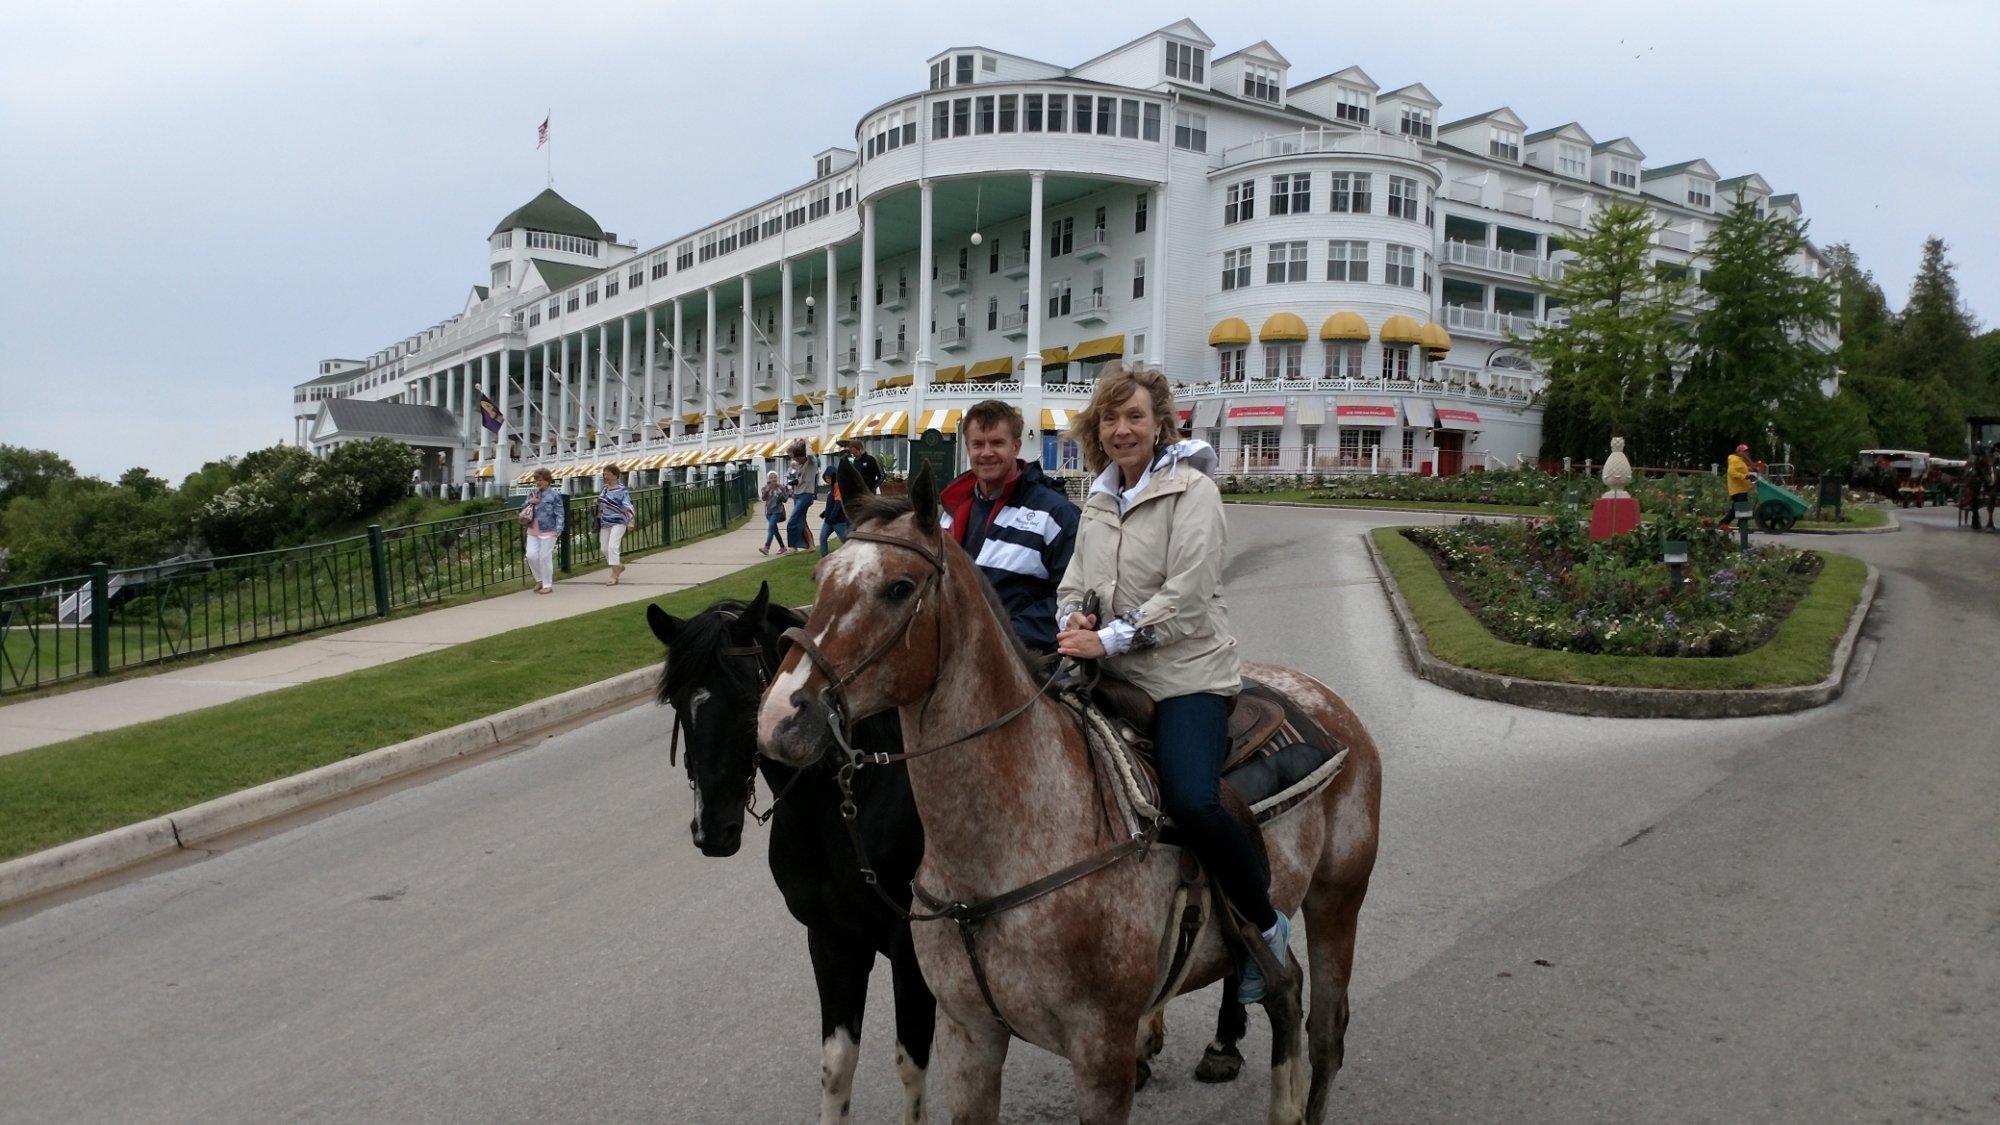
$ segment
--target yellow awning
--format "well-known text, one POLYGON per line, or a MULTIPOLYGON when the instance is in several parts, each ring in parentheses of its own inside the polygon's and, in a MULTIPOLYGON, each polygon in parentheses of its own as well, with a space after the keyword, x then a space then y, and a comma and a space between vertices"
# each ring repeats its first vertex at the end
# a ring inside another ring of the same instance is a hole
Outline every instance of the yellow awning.
POLYGON ((525 484, 530 483, 533 479, 533 470, 523 472, 516 477, 514 483, 517 484, 525 484))
POLYGON ((829 434, 823 437, 814 437, 808 440, 808 452, 817 455, 829 452, 838 447, 838 436, 833 434, 829 434))
POLYGON ((836 442, 842 442, 857 435, 865 423, 873 416, 869 415, 858 415, 849 421, 834 437, 836 442))
POLYGON ((1011 356, 1004 356, 977 362, 970 367, 967 373, 968 380, 975 380, 1005 376, 1011 374, 1013 369, 1013 360, 1011 356))
POLYGON ((701 425, 705 414, 701 411, 692 411, 682 415, 681 418, 683 425, 692 427, 701 425))
POLYGON ((636 471, 644 467, 644 462, 648 459, 641 457, 629 457, 615 462, 615 466, 619 469, 621 473, 636 471))
POLYGON ((904 436, 909 417, 908 411, 898 410, 878 413, 871 416, 860 432, 861 437, 904 436))
POLYGON ((1302 342, 1308 338, 1307 326, 1298 315, 1290 312, 1278 312, 1268 317, 1259 331, 1259 340, 1267 342, 1302 342))
POLYGON ((743 412, 743 408, 741 404, 729 406, 718 412, 718 417, 734 419, 740 417, 743 412))
POLYGON ((876 389, 886 389, 913 386, 914 378, 913 374, 905 373, 904 374, 894 375, 880 381, 876 384, 876 389))
POLYGON ((1428 322, 1422 326, 1421 332, 1423 345, 1431 358, 1440 358, 1449 352, 1452 346, 1452 341, 1447 330, 1441 325, 1435 322, 1428 322))
POLYGON ((1043 432, 1052 434, 1067 430, 1077 411, 1057 408, 1044 408, 1041 415, 1041 428, 1043 432))
POLYGON ((852 399, 858 394, 858 387, 854 386, 842 386, 837 392, 839 397, 845 400, 852 399))
POLYGON ((1087 362, 1118 358, 1122 357, 1125 337, 1122 334, 1084 341, 1070 348, 1069 359, 1075 362, 1087 362))
POLYGON ((963 364, 939 369, 935 372, 934 383, 939 384, 955 384, 964 382, 966 378, 966 368, 963 364))
POLYGON ((476 475, 478 479, 492 479, 495 474, 495 467, 491 464, 487 464, 480 468, 476 475))
POLYGON ((926 411, 917 425, 913 426, 913 436, 920 435, 928 430, 935 429, 944 434, 956 434, 964 411, 956 409, 932 409, 926 411))
POLYGON ((703 463, 723 463, 734 459, 736 455, 736 447, 721 447, 710 452, 703 463))
POLYGON ((798 393, 793 396, 793 401, 795 405, 803 407, 812 406, 818 401, 809 393, 798 393))
POLYGON ((1383 323, 1380 334, 1381 341, 1386 344, 1415 344, 1423 342, 1423 331, 1419 323, 1409 316, 1397 315, 1390 317, 1383 323))
POLYGON ((779 410, 780 398, 772 397, 754 404, 753 411, 759 414, 773 413, 779 410))
POLYGON ((1231 317, 1218 322, 1211 331, 1208 340, 1210 346, 1247 345, 1251 339, 1249 326, 1242 318, 1231 317))
POLYGON ((1044 368, 1064 366, 1069 362, 1070 356, 1068 347, 1058 346, 1042 349, 1041 354, 1044 368))
POLYGON ((697 449, 679 451, 671 455, 667 463, 667 467, 685 467, 691 465, 701 455, 702 451, 697 449))
POLYGON ((1365 320, 1357 313, 1350 311, 1341 311, 1332 315, 1324 322, 1320 331, 1320 338, 1324 341, 1367 341, 1370 337, 1370 330, 1365 320))

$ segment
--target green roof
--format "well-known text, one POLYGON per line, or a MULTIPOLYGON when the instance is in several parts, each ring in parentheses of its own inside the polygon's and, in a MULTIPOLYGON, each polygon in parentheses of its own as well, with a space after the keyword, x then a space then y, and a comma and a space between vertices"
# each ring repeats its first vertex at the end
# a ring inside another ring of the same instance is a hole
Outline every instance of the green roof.
POLYGON ((552 292, 565 290, 587 278, 600 272, 600 267, 561 263, 533 257, 531 263, 552 292))
POLYGON ((526 229, 568 235, 600 241, 606 240, 606 234, 594 219, 549 188, 501 220, 492 233, 497 234, 505 230, 526 229))

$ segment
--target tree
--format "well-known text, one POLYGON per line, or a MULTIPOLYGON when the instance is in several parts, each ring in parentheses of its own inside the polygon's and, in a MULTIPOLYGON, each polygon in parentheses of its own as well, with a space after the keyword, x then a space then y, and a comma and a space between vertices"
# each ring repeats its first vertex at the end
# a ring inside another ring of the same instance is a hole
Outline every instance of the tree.
POLYGON ((411 447, 390 439, 376 438, 338 446, 327 461, 330 470, 352 482, 360 512, 375 512, 408 494, 419 455, 411 447))
MULTIPOLYGON (((1679 392, 1694 453, 1732 449, 1739 440, 1756 443, 1767 436, 1797 448, 1824 443, 1826 435, 1813 430, 1829 420, 1824 386, 1835 372, 1835 356, 1815 341, 1837 323, 1835 288, 1828 282, 1792 268, 1792 260, 1806 249, 1806 234, 1801 223, 1782 215, 1761 216, 1739 190, 1735 205, 1705 241, 1701 252, 1710 265, 1700 285, 1710 300, 1694 319, 1694 348, 1679 392)), ((1845 463, 1854 450, 1833 459, 1845 463)))
POLYGON ((142 490, 107 484, 95 478, 60 480, 42 497, 24 497, 9 505, 3 516, 10 548, 9 563, 15 580, 22 581, 81 575, 95 562, 105 562, 115 567, 146 565, 181 553, 187 534, 186 522, 169 495, 162 492, 148 497, 142 490))
POLYGON ((38 497, 46 495, 54 482, 75 479, 77 475, 71 462, 52 451, 5 444, 0 444, 0 512, 16 497, 38 497))
POLYGON ((1560 280, 1542 285, 1551 305, 1565 309, 1567 320, 1544 327, 1526 347, 1547 375, 1543 456, 1603 460, 1611 434, 1626 436, 1631 457, 1640 464, 1657 463, 1676 443, 1660 426, 1669 421, 1674 369, 1685 348, 1686 332, 1678 317, 1686 291, 1684 279, 1654 270, 1651 259, 1655 223, 1648 209, 1636 204, 1615 204, 1596 214, 1589 232, 1568 247, 1576 253, 1560 280))
POLYGON ((1835 243, 1822 252, 1838 301, 1841 344, 1837 354, 1839 367, 1845 376, 1880 374, 1881 350, 1895 330, 1895 320, 1881 288, 1871 273, 1861 267, 1857 256, 1849 244, 1835 243))

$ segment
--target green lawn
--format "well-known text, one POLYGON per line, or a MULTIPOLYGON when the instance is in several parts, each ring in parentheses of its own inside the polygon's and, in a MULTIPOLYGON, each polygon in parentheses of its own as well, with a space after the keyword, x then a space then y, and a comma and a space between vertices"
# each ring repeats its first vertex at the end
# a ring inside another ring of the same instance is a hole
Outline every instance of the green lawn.
POLYGON ((1889 513, 1884 509, 1862 505, 1846 505, 1841 509, 1845 519, 1841 521, 1802 519, 1796 525, 1797 529, 1824 531, 1856 531, 1884 527, 1889 524, 1889 513))
POLYGON ((1443 501, 1370 499, 1313 499, 1311 493, 1302 490, 1247 494, 1224 494, 1224 501, 1235 503, 1292 503, 1333 508, 1430 511, 1482 515, 1511 515, 1536 516, 1548 514, 1540 506, 1443 501))
POLYGON ((1517 678, 1598 685, 1693 689, 1742 689, 1812 684, 1826 677, 1831 667, 1833 650, 1846 627, 1866 577, 1866 565, 1853 557, 1823 551, 1824 569, 1770 642, 1751 652, 1731 657, 1654 657, 1594 655, 1533 648, 1499 640, 1458 602, 1427 553, 1391 527, 1370 532, 1435 656, 1453 664, 1517 678))
MULTIPOLYGON (((663 650, 646 625, 643 601, 533 626, 401 661, 181 715, 0 757, 0 861, 152 817, 539 699, 657 662, 663 650)), ((811 567, 816 555, 775 560, 655 601, 669 612, 687 617, 721 597, 751 598, 762 580, 771 581, 773 599, 798 606, 812 599, 811 567)))

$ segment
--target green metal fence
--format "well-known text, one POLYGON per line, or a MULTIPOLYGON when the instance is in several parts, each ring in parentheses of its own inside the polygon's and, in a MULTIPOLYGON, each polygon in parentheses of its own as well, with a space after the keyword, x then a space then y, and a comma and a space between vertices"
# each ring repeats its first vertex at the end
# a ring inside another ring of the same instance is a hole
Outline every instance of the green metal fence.
MULTIPOLYGON (((99 563, 92 573, 0 588, 0 694, 27 691, 71 680, 341 625, 520 582, 528 578, 517 507, 388 529, 371 527, 366 535, 282 550, 113 570, 99 563)), ((750 509, 754 480, 747 472, 702 485, 666 485, 632 493, 637 516, 622 545, 628 554, 658 548, 727 527, 750 509)), ((565 572, 600 561, 595 496, 570 497, 560 563, 565 572)))

